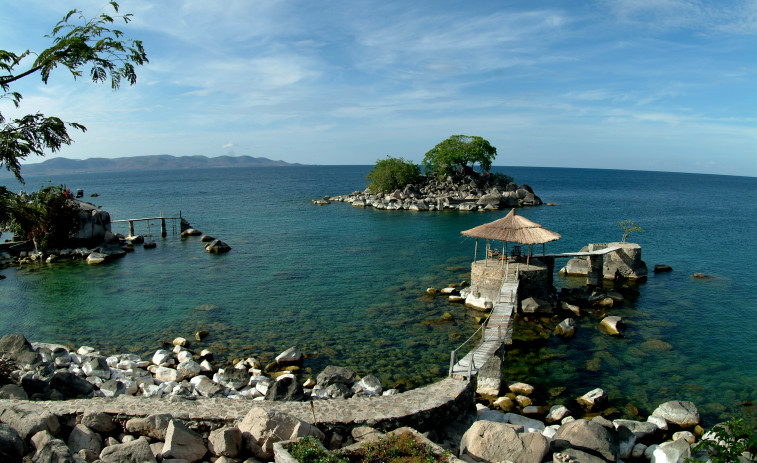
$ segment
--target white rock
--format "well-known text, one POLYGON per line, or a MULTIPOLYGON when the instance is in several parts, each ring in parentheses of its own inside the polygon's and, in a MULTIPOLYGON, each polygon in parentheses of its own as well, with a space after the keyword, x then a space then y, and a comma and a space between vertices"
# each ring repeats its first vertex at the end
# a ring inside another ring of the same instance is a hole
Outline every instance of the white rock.
POLYGON ((570 414, 570 412, 565 406, 561 405, 553 405, 550 410, 546 417, 546 423, 553 423, 558 422, 570 414))
POLYGON ((163 390, 159 386, 152 384, 145 384, 139 388, 142 389, 144 397, 155 397, 160 398, 163 394, 163 390))
POLYGON ((522 416, 517 414, 511 413, 505 414, 507 423, 523 426, 525 432, 536 432, 541 433, 546 427, 544 423, 538 420, 533 419, 522 416))
POLYGON ((178 370, 170 368, 159 366, 155 374, 156 379, 163 381, 173 381, 178 382, 185 378, 178 370))
POLYGON ((644 456, 647 460, 651 460, 653 456, 654 451, 657 450, 658 446, 657 444, 655 444, 648 446, 644 451, 644 456))
POLYGON ((303 355, 298 346, 293 346, 283 352, 276 357, 275 360, 277 364, 284 365, 295 364, 301 362, 303 358, 303 355))
POLYGON ((186 350, 181 350, 176 356, 177 359, 179 363, 185 362, 193 359, 192 353, 186 350))
POLYGON ((475 405, 477 413, 478 418, 479 417, 484 413, 491 410, 488 407, 480 403, 476 403, 475 405))
POLYGON ((168 360, 172 358, 172 353, 163 349, 161 349, 156 351, 152 358, 152 364, 158 365, 165 364, 168 360))
POLYGON ((599 407, 603 405, 607 402, 607 394, 603 389, 599 388, 595 388, 577 399, 577 402, 590 411, 595 410, 599 407))
POLYGON ((660 417, 654 416, 652 415, 647 418, 647 422, 651 423, 658 427, 660 430, 664 431, 668 429, 667 423, 665 419, 660 417))
POLYGON ((188 343, 187 339, 182 337, 178 337, 173 340, 172 344, 175 346, 180 347, 186 347, 188 343))
POLYGON ((547 439, 551 440, 553 438, 560 426, 561 425, 552 425, 545 427, 546 428, 542 431, 542 435, 544 435, 547 439))
POLYGON ((201 371, 205 372, 209 372, 213 371, 213 368, 209 361, 206 359, 207 360, 203 360, 200 364, 201 368, 201 371))
POLYGON ((190 359, 182 362, 178 365, 176 369, 179 373, 179 374, 185 378, 192 378, 196 376, 201 373, 202 369, 201 365, 194 361, 190 359))
POLYGON ((675 441, 681 439, 685 440, 686 441, 690 444, 694 444, 696 441, 696 437, 691 432, 687 431, 681 431, 674 433, 672 438, 674 442, 675 441))
POLYGON ((682 439, 677 441, 661 443, 652 453, 651 463, 676 463, 685 461, 686 458, 690 458, 692 454, 690 445, 686 440, 682 439))
POLYGON ((106 358, 106 361, 107 365, 111 368, 118 368, 118 364, 119 360, 117 356, 111 356, 106 358))
POLYGON ((518 395, 528 396, 532 394, 534 390, 534 386, 521 382, 513 382, 508 384, 508 387, 510 391, 518 395))
POLYGON ((493 307, 493 301, 489 300, 484 297, 477 297, 472 293, 466 297, 465 301, 465 305, 472 308, 477 310, 484 311, 491 310, 493 307))
POLYGON ((200 461, 207 451, 204 441, 200 435, 190 430, 180 422, 175 420, 171 420, 168 426, 165 443, 163 447, 161 455, 163 460, 170 459, 183 459, 192 462, 200 461))

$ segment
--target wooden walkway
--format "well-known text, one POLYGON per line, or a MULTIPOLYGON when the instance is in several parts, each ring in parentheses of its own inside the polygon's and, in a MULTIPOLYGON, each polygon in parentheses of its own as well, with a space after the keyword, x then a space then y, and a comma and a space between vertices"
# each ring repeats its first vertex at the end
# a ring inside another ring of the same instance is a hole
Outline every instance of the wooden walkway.
POLYGON ((501 286, 498 299, 494 305, 488 319, 483 326, 481 341, 467 354, 455 363, 455 351, 452 355, 450 376, 457 378, 469 378, 476 374, 486 361, 496 353, 505 344, 511 344, 513 335, 513 317, 516 307, 519 281, 516 275, 508 276, 501 286))

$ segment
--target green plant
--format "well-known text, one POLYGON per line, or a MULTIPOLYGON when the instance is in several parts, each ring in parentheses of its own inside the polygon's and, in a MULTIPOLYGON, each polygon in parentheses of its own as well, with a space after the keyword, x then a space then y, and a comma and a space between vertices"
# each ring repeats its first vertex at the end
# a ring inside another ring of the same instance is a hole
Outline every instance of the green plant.
POLYGON ((329 452, 323 448, 318 439, 312 436, 306 436, 295 442, 290 443, 286 448, 292 457, 301 463, 349 463, 349 460, 345 457, 329 452))
POLYGON ((638 232, 640 233, 645 231, 633 222, 628 220, 618 222, 618 227, 622 229, 624 233, 621 241, 625 243, 628 237, 631 232, 638 232))
POLYGON ((489 172, 492 163, 497 154, 496 148, 492 146, 489 142, 481 137, 464 135, 454 135, 440 143, 426 153, 423 162, 427 172, 442 178, 450 174, 459 167, 465 169, 470 163, 470 168, 478 162, 483 172, 489 172))
POLYGON ((750 461, 756 462, 755 455, 757 451, 757 435, 753 429, 744 424, 743 420, 739 418, 734 418, 726 422, 714 426, 710 432, 710 436, 699 441, 693 449, 698 452, 702 451, 706 453, 705 460, 687 458, 687 462, 703 462, 708 460, 714 463, 733 463, 750 461), (748 452, 750 456, 746 456, 748 452))
MULTIPOLYGON (((135 67, 148 62, 141 41, 123 39, 121 31, 109 27, 118 18, 126 23, 130 21, 131 15, 113 16, 104 13, 88 20, 79 10, 70 10, 46 38, 52 39, 52 46, 38 53, 27 50, 19 54, 0 49, 0 100, 8 98, 18 108, 23 95, 11 90, 11 84, 23 78, 39 72, 43 83, 47 84, 52 70, 59 66, 68 69, 74 78, 82 76, 82 67, 91 66, 89 74, 94 83, 109 81, 113 90, 118 89, 122 78, 133 85, 136 81, 135 67), (37 57, 25 70, 16 72, 15 67, 25 66, 32 55, 37 57), (82 25, 73 24, 77 19, 82 25)), ((20 161, 30 154, 44 156, 46 149, 54 152, 73 141, 68 133, 67 126, 82 131, 87 130, 83 125, 73 122, 67 123, 55 116, 47 117, 38 112, 7 121, 0 111, 0 166, 4 165, 23 183, 20 173, 20 161)), ((108 3, 117 14, 119 6, 114 0, 108 3)))
POLYGON ((16 234, 33 241, 37 250, 43 252, 50 248, 64 246, 78 225, 78 207, 71 191, 63 185, 45 187, 27 196, 19 196, 14 199, 9 212, 9 228, 16 234))
POLYGON ((369 181, 368 186, 369 190, 374 193, 382 192, 387 193, 411 184, 417 183, 420 179, 421 175, 421 171, 419 166, 402 158, 387 157, 386 159, 378 160, 373 168, 366 177, 369 181))
POLYGON ((436 457, 429 446, 419 442, 413 434, 408 432, 405 432, 397 434, 393 434, 386 437, 382 438, 375 442, 370 442, 366 444, 349 457, 351 462, 375 463, 430 463, 445 462, 448 460, 446 456, 436 457))

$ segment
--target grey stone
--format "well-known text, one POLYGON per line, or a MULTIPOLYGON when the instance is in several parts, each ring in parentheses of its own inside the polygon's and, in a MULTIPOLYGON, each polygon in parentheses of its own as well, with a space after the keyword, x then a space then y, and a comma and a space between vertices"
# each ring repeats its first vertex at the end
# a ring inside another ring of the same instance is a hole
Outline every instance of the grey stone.
POLYGON ((333 384, 340 383, 348 386, 352 386, 356 380, 356 375, 355 371, 345 367, 334 366, 330 365, 325 368, 316 378, 317 384, 325 387, 333 384))
POLYGON ((41 411, 34 412, 15 408, 12 405, 0 410, 0 420, 15 429, 21 438, 25 440, 29 438, 40 431, 48 431, 53 435, 57 434, 60 429, 60 424, 58 418, 52 413, 41 411))
POLYGON ((480 460, 495 462, 508 460, 517 463, 541 463, 549 451, 549 445, 545 437, 538 433, 529 433, 519 434, 511 427, 506 424, 483 420, 475 422, 462 437, 460 444, 460 457, 467 456, 480 460))
POLYGON ((618 419, 613 421, 613 424, 617 430, 621 426, 623 426, 630 430, 636 437, 637 441, 647 443, 645 444, 650 444, 660 429, 653 423, 632 420, 618 419))
POLYGON ((294 346, 289 348, 280 354, 275 358, 276 363, 282 366, 295 365, 300 365, 302 362, 304 357, 298 346, 294 346))
POLYGON ((480 369, 477 376, 477 386, 476 393, 480 395, 498 396, 502 385, 502 358, 498 355, 493 355, 488 359, 480 369))
POLYGON ((223 371, 215 374, 213 380, 217 383, 225 387, 238 390, 249 384, 250 375, 247 371, 232 368, 228 368, 223 371))
POLYGON ((576 399, 579 404, 589 411, 596 410, 603 406, 607 403, 607 395, 603 389, 599 388, 595 388, 582 396, 576 399))
POLYGON ((3 423, 0 423, 0 461, 12 462, 21 460, 25 453, 25 445, 23 440, 15 430, 7 424, 3 423))
POLYGON ((0 356, 12 359, 13 360, 20 365, 29 365, 38 363, 41 359, 40 355, 33 348, 31 344, 22 334, 9 334, 0 338, 0 356))
POLYGON ((652 415, 658 417, 663 418, 669 424, 673 424, 685 428, 695 427, 700 421, 700 417, 697 408, 692 402, 686 401, 670 401, 662 404, 655 409, 652 415))
POLYGON ((188 429, 185 425, 178 421, 172 420, 169 424, 167 429, 165 443, 161 455, 164 461, 170 458, 175 458, 184 459, 192 463, 202 460, 202 459, 207 452, 207 448, 201 436, 195 432, 188 429))
POLYGON ((30 441, 35 450, 39 450, 49 441, 56 438, 46 430, 35 433, 31 438, 30 441))
POLYGON ((606 460, 611 461, 615 461, 618 456, 618 446, 613 434, 604 427, 599 424, 581 419, 561 425, 553 439, 553 444, 558 451, 569 448, 573 448, 591 453, 600 456, 606 460))
POLYGON ((86 380, 66 371, 56 371, 50 379, 50 388, 59 391, 65 398, 69 399, 86 398, 91 397, 95 389, 93 385, 86 380))
POLYGON ((560 422, 564 418, 570 414, 569 409, 562 405, 553 405, 550 409, 545 419, 547 423, 553 423, 560 422))
POLYGON ((82 418, 81 424, 99 433, 108 433, 115 430, 116 426, 110 414, 99 412, 85 412, 82 418))
POLYGON ((268 411, 261 408, 253 408, 246 415, 238 427, 248 442, 250 449, 256 457, 269 459, 273 457, 273 444, 277 442, 294 439, 311 435, 322 441, 326 438, 323 433, 316 427, 291 415, 273 410, 268 411))
POLYGON ((211 380, 205 376, 197 376, 191 379, 190 382, 194 387, 196 392, 200 395, 204 397, 212 397, 221 394, 223 391, 223 387, 215 383, 211 380))
POLYGON ((100 459, 105 463, 158 463, 150 448, 148 441, 144 438, 140 438, 132 441, 107 447, 100 453, 100 459))
POLYGON ((0 399, 9 399, 28 400, 29 396, 24 389, 14 384, 6 384, 0 388, 0 399))
POLYGON ((383 388, 380 381, 376 376, 372 375, 368 375, 363 377, 354 385, 352 389, 353 393, 366 395, 373 396, 380 396, 383 392, 383 388))
POLYGON ((192 378, 198 375, 202 370, 200 364, 190 359, 191 360, 182 361, 176 368, 179 373, 185 378, 192 378))
POLYGON ((82 372, 88 377, 92 376, 101 378, 107 381, 110 377, 110 370, 106 358, 99 356, 94 356, 82 362, 82 372))
MULTIPOLYGON (((325 391, 326 396, 332 399, 345 399, 351 396, 351 390, 346 384, 340 383, 336 383, 326 386, 325 391)), ((317 387, 322 387, 321 385, 317 387)))
POLYGON ((127 421, 125 425, 126 431, 130 433, 149 437, 160 440, 165 440, 168 427, 173 418, 170 414, 160 414, 156 415, 152 415, 144 418, 133 418, 127 421))
POLYGON ((243 440, 241 431, 236 427, 223 427, 210 432, 208 439, 208 445, 209 449, 214 455, 221 456, 236 457, 242 449, 242 444, 243 440))
POLYGON ((524 314, 533 314, 544 313, 549 314, 553 313, 553 309, 550 303, 546 301, 532 297, 521 300, 521 309, 524 314))
POLYGON ((120 381, 114 380, 108 380, 101 385, 99 389, 103 396, 108 397, 116 397, 123 394, 127 394, 127 389, 124 383, 120 381))
POLYGON ((652 453, 651 463, 678 463, 686 461, 686 459, 692 457, 691 447, 689 443, 683 439, 682 439, 671 442, 666 442, 659 445, 652 453))
POLYGON ((295 377, 284 377, 272 383, 266 392, 265 399, 273 401, 302 401, 304 398, 304 390, 295 377))
POLYGON ((99 455, 103 448, 103 444, 101 436, 83 424, 77 424, 70 433, 68 440, 68 445, 72 452, 78 452, 82 449, 89 449, 99 455))
POLYGON ((84 461, 76 454, 60 439, 52 439, 45 443, 43 447, 37 450, 32 461, 35 463, 84 463, 84 461))

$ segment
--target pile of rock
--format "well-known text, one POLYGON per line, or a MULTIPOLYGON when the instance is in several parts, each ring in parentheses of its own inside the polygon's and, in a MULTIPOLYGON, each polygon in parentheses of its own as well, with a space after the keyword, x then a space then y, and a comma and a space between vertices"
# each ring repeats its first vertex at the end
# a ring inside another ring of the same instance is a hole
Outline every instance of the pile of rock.
POLYGON ((184 238, 195 236, 200 236, 200 240, 204 245, 206 252, 213 254, 222 254, 230 251, 231 247, 226 243, 209 235, 205 235, 199 230, 189 227, 182 230, 181 237, 184 238))
POLYGON ((595 389, 576 399, 578 413, 596 415, 592 418, 576 419, 573 412, 563 404, 550 407, 532 405, 527 395, 533 389, 522 383, 512 383, 508 395, 492 400, 492 408, 477 404, 477 420, 462 436, 459 450, 461 458, 471 457, 479 461, 498 461, 541 462, 550 460, 556 462, 579 461, 593 462, 646 459, 658 462, 676 462, 695 455, 691 447, 698 439, 715 437, 706 434, 700 425, 699 413, 692 402, 672 401, 661 404, 646 420, 619 419, 610 421, 598 414, 607 403, 607 394, 601 389, 595 389), (513 400, 513 386, 518 390, 517 399, 513 400), (521 414, 512 413, 517 408, 521 414))
POLYGON ((3 409, 0 418, 0 456, 4 462, 20 462, 26 455, 33 462, 158 462, 187 462, 212 461, 216 463, 239 462, 253 463, 273 460, 273 443, 311 435, 323 440, 325 435, 315 426, 286 414, 253 407, 240 422, 223 426, 181 421, 167 414, 125 419, 107 413, 89 412, 76 416, 59 416, 43 412, 24 412, 11 406, 3 409))
POLYGON ((536 196, 530 186, 524 184, 520 185, 510 182, 503 181, 501 177, 489 174, 481 175, 469 172, 465 174, 457 173, 442 180, 432 176, 424 176, 421 183, 407 186, 403 189, 398 189, 391 193, 371 193, 369 189, 354 192, 350 194, 313 200, 314 204, 322 205, 334 201, 351 203, 355 207, 373 207, 377 209, 394 210, 428 211, 443 210, 480 211, 498 210, 502 208, 511 207, 538 206, 542 204, 542 200, 536 196))
POLYGON ((198 398, 225 397, 232 399, 293 401, 385 395, 397 393, 394 389, 384 391, 379 380, 373 374, 358 379, 356 372, 347 368, 330 366, 317 376, 317 382, 310 378, 301 383, 295 374, 302 365, 304 357, 297 347, 290 348, 264 368, 255 356, 238 360, 233 367, 215 369, 212 364, 213 355, 208 349, 197 353, 190 351, 185 338, 175 338, 173 350, 158 349, 149 361, 132 354, 120 354, 106 357, 90 347, 82 346, 72 353, 64 346, 48 344, 30 344, 21 334, 11 334, 0 339, 0 356, 13 361, 16 367, 0 384, 10 383, 0 387, 0 398, 43 400, 59 400, 96 397, 116 397, 123 394, 148 397, 194 400, 198 398))

